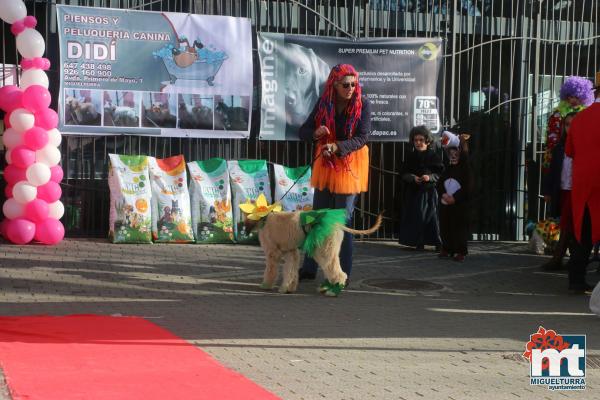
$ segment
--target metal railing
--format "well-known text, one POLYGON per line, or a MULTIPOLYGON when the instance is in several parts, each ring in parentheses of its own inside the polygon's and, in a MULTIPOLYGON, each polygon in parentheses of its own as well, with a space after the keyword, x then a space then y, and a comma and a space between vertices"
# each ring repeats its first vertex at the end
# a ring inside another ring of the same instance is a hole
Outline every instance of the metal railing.
MULTIPOLYGON (((387 0, 364 1, 344 0, 321 1, 269 0, 90 0, 36 1, 30 0, 25 2, 37 19, 48 44, 48 56, 54 64, 49 76, 53 93, 58 89, 58 53, 55 4, 63 4, 145 10, 224 15, 250 18, 256 31, 357 38, 364 37, 443 37, 445 48, 439 90, 443 126, 472 134, 470 146, 477 190, 472 205, 471 230, 475 239, 523 239, 525 221, 543 218, 544 209, 540 194, 539 159, 543 148, 545 119, 554 104, 562 78, 571 75, 592 76, 598 69, 599 55, 598 26, 599 6, 596 0, 561 1, 497 0, 387 0)), ((65 136, 62 145, 64 171, 63 198, 66 208, 65 223, 69 235, 105 235, 108 223, 107 153, 128 154, 147 154, 159 157, 181 154, 189 161, 218 156, 230 159, 255 157, 292 166, 310 163, 310 148, 299 142, 261 141, 257 140, 259 103, 255 100, 251 140, 166 138, 131 136, 107 137, 65 136)), ((402 187, 399 175, 405 153, 411 149, 406 143, 371 142, 372 168, 369 191, 360 197, 354 222, 359 227, 370 225, 378 211, 386 209, 385 224, 378 234, 381 239, 394 239, 401 212, 402 187)), ((16 49, 7 25, 2 25, 2 63, 16 64, 16 49)), ((256 96, 260 96, 260 75, 255 57, 256 96)))

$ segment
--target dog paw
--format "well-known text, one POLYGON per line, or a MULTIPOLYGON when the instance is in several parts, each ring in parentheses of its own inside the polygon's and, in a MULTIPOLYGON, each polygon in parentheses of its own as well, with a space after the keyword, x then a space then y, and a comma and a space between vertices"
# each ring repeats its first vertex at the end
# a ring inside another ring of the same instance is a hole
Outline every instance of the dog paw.
POLYGON ((330 289, 331 285, 331 283, 327 280, 325 280, 318 288, 318 292, 320 293, 324 293, 328 291, 330 289))
POLYGON ((338 297, 339 295, 345 287, 345 285, 340 283, 337 283, 332 285, 324 292, 325 296, 330 297, 338 297))
POLYGON ((261 282, 260 289, 265 290, 272 290, 273 286, 269 284, 264 282, 262 284, 261 282))

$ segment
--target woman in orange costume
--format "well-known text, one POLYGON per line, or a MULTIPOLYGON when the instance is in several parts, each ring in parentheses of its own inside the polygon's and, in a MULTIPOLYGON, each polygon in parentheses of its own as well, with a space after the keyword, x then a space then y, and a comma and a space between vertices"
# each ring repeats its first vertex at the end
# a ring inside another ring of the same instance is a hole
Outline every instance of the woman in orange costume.
MULTIPOLYGON (((313 209, 329 208, 333 209, 346 208, 347 222, 351 221, 357 194, 367 191, 369 170, 369 151, 366 145, 370 132, 370 105, 367 99, 363 97, 358 74, 354 67, 348 64, 339 64, 332 68, 322 94, 310 115, 300 129, 299 134, 301 139, 315 142, 314 162, 311 183, 315 189, 313 209)), ((341 269, 349 276, 352 268, 353 239, 351 234, 345 232, 340 254, 341 269)), ((300 279, 314 279, 316 275, 317 265, 313 259, 307 257, 300 272, 300 279)))

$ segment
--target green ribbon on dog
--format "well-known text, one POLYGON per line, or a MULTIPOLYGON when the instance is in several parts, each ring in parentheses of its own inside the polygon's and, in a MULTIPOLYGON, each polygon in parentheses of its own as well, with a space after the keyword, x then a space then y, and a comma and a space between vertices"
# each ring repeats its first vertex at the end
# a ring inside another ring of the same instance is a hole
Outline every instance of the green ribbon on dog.
POLYGON ((325 240, 334 232, 338 225, 345 225, 346 221, 346 209, 319 209, 321 210, 304 211, 300 212, 300 223, 307 235, 300 248, 304 250, 309 257, 313 257, 315 249, 321 246, 325 240))

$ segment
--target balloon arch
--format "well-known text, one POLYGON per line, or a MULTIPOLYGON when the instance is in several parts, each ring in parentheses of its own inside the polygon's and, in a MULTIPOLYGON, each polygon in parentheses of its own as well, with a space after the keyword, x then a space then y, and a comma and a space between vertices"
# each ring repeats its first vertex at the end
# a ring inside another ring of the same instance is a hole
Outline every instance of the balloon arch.
POLYGON ((6 149, 7 166, 4 171, 4 178, 7 184, 5 191, 6 199, 2 208, 5 218, 0 225, 0 233, 11 242, 18 244, 26 244, 33 240, 46 244, 56 244, 64 238, 64 228, 59 219, 64 215, 64 207, 60 200, 61 194, 60 183, 64 175, 60 163, 61 155, 58 147, 61 142, 61 133, 56 129, 58 122, 58 114, 50 108, 51 96, 48 90, 49 81, 45 72, 50 66, 49 60, 43 57, 45 50, 45 42, 43 36, 35 29, 37 22, 35 17, 27 15, 26 7, 22 0, 0 0, 0 19, 11 25, 11 32, 16 36, 16 47, 22 58, 20 65, 23 71, 18 86, 8 85, 0 88, 0 107, 6 114, 4 121, 6 130, 3 135, 3 142, 6 149))

